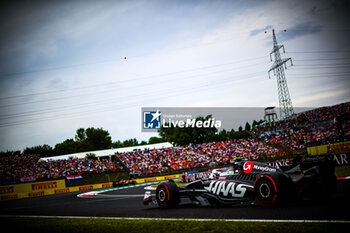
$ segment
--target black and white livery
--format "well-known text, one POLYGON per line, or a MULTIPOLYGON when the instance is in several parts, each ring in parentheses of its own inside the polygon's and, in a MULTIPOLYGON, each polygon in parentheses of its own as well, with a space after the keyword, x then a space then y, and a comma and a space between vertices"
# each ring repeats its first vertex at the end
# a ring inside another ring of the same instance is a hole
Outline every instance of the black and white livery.
POLYGON ((155 194, 155 200, 152 201, 152 196, 151 191, 146 191, 143 203, 147 205, 151 203, 157 204, 160 208, 173 208, 180 204, 182 199, 188 198, 193 204, 202 206, 221 205, 259 204, 262 206, 269 206, 284 202, 291 202, 292 200, 308 198, 323 198, 329 196, 335 192, 337 187, 336 178, 334 174, 334 163, 327 157, 316 160, 303 157, 302 161, 296 162, 288 166, 277 168, 259 162, 251 161, 245 161, 234 164, 233 168, 233 172, 228 172, 224 175, 214 176, 204 179, 199 179, 182 186, 177 186, 175 182, 171 180, 161 183, 157 187, 155 194))

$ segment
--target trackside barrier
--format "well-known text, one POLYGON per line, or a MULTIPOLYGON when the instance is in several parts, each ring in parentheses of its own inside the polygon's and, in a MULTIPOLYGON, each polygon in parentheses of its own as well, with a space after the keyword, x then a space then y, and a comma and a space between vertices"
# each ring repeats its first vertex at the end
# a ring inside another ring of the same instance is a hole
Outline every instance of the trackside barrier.
POLYGON ((4 186, 0 186, 0 201, 4 201, 9 200, 33 197, 48 195, 63 193, 79 191, 93 189, 108 188, 113 186, 112 182, 108 183, 97 184, 80 186, 70 187, 66 187, 64 178, 60 180, 58 180, 39 182, 27 183, 8 185, 4 186))
POLYGON ((65 180, 61 179, 63 180, 58 180, 39 182, 29 183, 17 184, 2 186, 0 186, 0 201, 15 199, 30 197, 41 196, 45 195, 54 194, 56 189, 57 190, 61 190, 66 188, 65 184, 65 180))
POLYGON ((134 179, 133 182, 134 180, 137 184, 150 182, 166 180, 179 178, 180 174, 175 174, 177 175, 170 175, 166 176, 154 177, 138 179, 134 179))
MULTIPOLYGON (((70 187, 66 187, 64 178, 59 180, 26 183, 0 186, 0 201, 12 200, 17 199, 40 196, 56 194, 63 193, 80 191, 96 189, 107 188, 113 187, 113 182, 96 184, 70 187)), ((179 178, 179 174, 175 175, 170 175, 166 176, 137 179, 134 180, 137 184, 155 181, 158 181, 179 178)))
POLYGON ((307 149, 308 155, 315 155, 332 154, 349 153, 350 151, 350 141, 348 141, 346 142, 336 143, 318 146, 308 147, 307 149))

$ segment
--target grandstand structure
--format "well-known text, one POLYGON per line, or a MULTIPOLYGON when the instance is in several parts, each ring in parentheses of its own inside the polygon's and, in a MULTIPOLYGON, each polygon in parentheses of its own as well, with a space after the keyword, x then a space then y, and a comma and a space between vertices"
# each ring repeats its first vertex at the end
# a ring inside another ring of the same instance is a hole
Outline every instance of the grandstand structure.
POLYGON ((60 160, 77 159, 81 159, 86 157, 87 155, 92 153, 96 155, 97 159, 108 157, 111 161, 112 156, 113 156, 117 153, 124 153, 136 151, 142 151, 146 149, 156 149, 169 148, 174 146, 170 143, 168 142, 162 142, 164 143, 159 143, 146 145, 118 148, 114 149, 114 148, 104 150, 92 151, 83 152, 70 154, 62 155, 58 156, 46 157, 41 158, 40 161, 53 161, 60 160))
MULTIPOLYGON (((348 151, 350 139, 350 102, 313 109, 300 113, 294 118, 275 122, 272 126, 268 124, 261 125, 251 130, 252 136, 240 139, 228 138, 223 141, 215 141, 198 144, 191 144, 173 147, 172 143, 161 143, 141 146, 76 153, 59 156, 42 158, 38 155, 25 154, 9 156, 0 158, 0 184, 16 183, 54 179, 75 175, 110 173, 128 170, 143 177, 195 169, 229 165, 240 160, 256 160, 285 159, 289 156, 305 154, 310 147, 321 146, 326 148, 325 153, 348 151), (94 153, 99 160, 88 158, 90 153, 94 153), (117 157, 125 166, 121 167, 120 162, 116 164, 117 157), (114 155, 116 159, 112 159, 114 155)), ((267 108, 267 114, 273 114, 273 109, 267 108)))
POLYGON ((264 109, 264 120, 269 123, 270 126, 277 121, 278 118, 277 117, 276 110, 275 112, 275 107, 268 107, 264 109))

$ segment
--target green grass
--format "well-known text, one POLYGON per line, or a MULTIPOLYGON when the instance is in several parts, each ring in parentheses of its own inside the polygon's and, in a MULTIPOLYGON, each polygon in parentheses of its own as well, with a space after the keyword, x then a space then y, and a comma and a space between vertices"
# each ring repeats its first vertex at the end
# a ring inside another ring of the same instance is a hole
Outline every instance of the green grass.
POLYGON ((181 220, 177 221, 163 220, 139 220, 117 219, 85 218, 81 219, 63 218, 43 218, 21 217, 1 217, 0 222, 2 229, 8 229, 12 232, 80 232, 84 233, 93 232, 125 232, 130 233, 153 232, 164 232, 168 233, 177 232, 185 233, 188 232, 219 232, 221 233, 228 232, 232 233, 237 232, 251 233, 270 232, 286 233, 293 232, 347 232, 350 224, 342 223, 274 223, 252 222, 238 222, 214 221, 201 221, 181 220))
POLYGON ((335 168, 335 174, 337 177, 341 177, 350 176, 350 165, 345 165, 347 166, 340 166, 335 168))

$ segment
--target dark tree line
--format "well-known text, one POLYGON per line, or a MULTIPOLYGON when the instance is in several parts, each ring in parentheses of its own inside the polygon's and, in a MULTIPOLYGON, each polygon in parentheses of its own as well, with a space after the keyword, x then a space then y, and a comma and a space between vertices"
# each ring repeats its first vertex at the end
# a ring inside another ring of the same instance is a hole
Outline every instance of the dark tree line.
MULTIPOLYGON (((100 150, 112 148, 117 148, 135 146, 141 145, 152 144, 156 143, 163 142, 163 139, 158 137, 151 137, 148 142, 144 141, 139 142, 136 138, 120 141, 120 140, 113 142, 111 137, 108 131, 101 128, 97 128, 91 127, 86 129, 82 128, 77 129, 74 138, 67 139, 62 142, 58 143, 53 147, 47 145, 47 144, 24 148, 23 154, 36 154, 45 157, 82 152, 89 151, 100 150)), ((15 152, 9 151, 11 152, 0 152, 0 156, 9 156, 17 154, 21 154, 20 150, 15 152)))
MULTIPOLYGON (((232 129, 231 131, 227 131, 224 129, 219 132, 217 128, 213 126, 213 127, 204 128, 204 127, 199 128, 195 127, 180 127, 178 126, 174 127, 173 125, 165 127, 161 127, 159 131, 159 135, 161 136, 164 141, 170 142, 176 145, 185 145, 191 143, 196 143, 194 144, 202 143, 218 141, 223 141, 232 139, 232 140, 251 137, 251 134, 249 132, 251 128, 248 121, 245 126, 245 130, 240 126, 237 132, 232 129)), ((206 117, 197 117, 195 121, 205 121, 211 118, 211 115, 207 115, 206 117)))
MULTIPOLYGON (((159 131, 159 137, 151 137, 148 142, 144 141, 139 142, 136 138, 129 139, 122 141, 118 140, 113 142, 111 137, 108 131, 101 128, 97 128, 91 127, 86 129, 82 128, 77 129, 74 138, 70 138, 58 143, 53 148, 47 144, 24 148, 23 154, 36 154, 44 157, 75 153, 89 151, 136 146, 165 142, 170 142, 176 145, 185 145, 191 143, 201 143, 218 141, 233 140, 250 137, 251 135, 250 130, 263 122, 261 121, 257 122, 253 121, 252 128, 248 122, 245 124, 244 131, 242 126, 239 127, 238 131, 231 130, 229 131, 223 130, 219 132, 216 127, 207 127, 209 128, 201 127, 186 127, 182 128, 178 126, 176 127, 171 126, 166 128, 162 127, 159 131)), ((9 151, 5 152, 0 152, 0 156, 8 156, 21 154, 21 151, 9 151)), ((205 117, 197 117, 194 121, 205 121, 211 118, 211 114, 205 117)))

